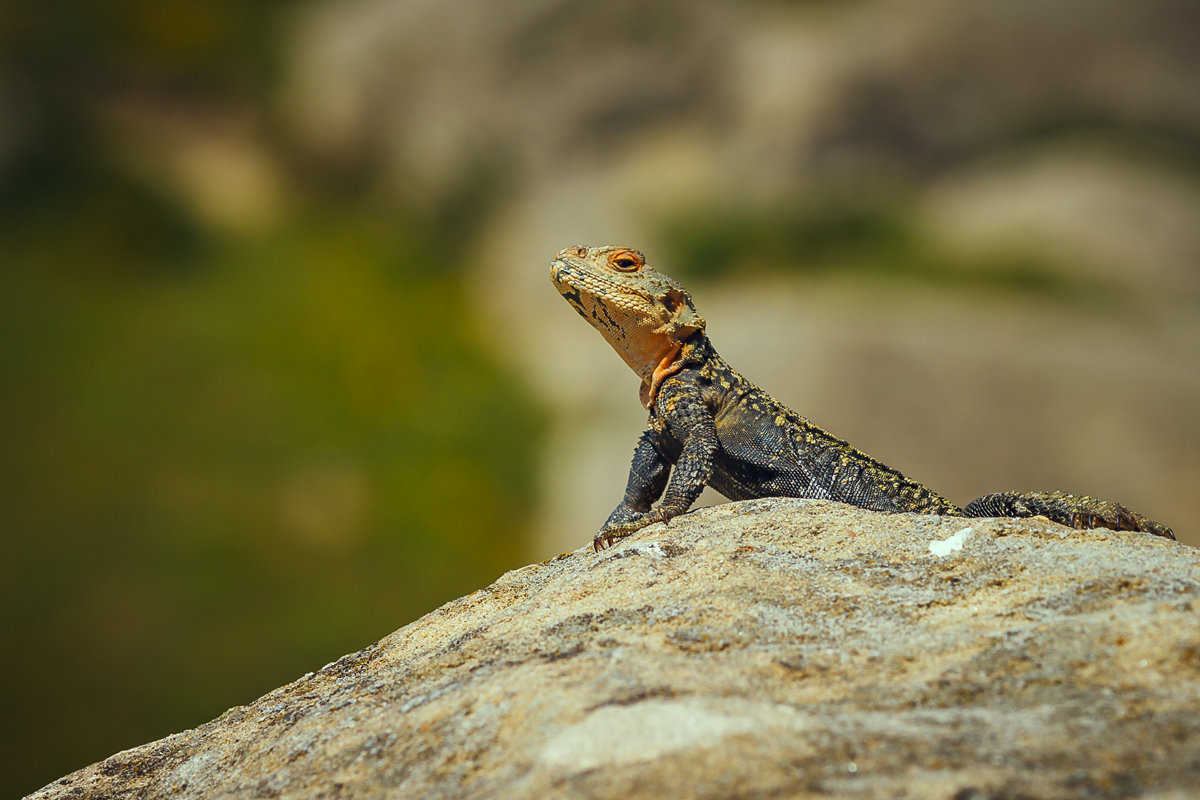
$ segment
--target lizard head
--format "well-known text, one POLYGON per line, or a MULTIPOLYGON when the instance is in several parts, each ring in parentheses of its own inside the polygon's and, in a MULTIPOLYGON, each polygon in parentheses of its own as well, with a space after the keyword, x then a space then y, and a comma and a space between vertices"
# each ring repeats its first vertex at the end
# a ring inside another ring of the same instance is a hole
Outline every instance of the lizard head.
POLYGON ((550 267, 551 279, 564 298, 600 333, 643 381, 643 404, 652 403, 662 380, 680 367, 676 364, 684 340, 705 328, 705 322, 696 310, 687 290, 669 277, 650 268, 641 252, 632 248, 612 246, 593 247, 573 246, 560 251, 550 267))

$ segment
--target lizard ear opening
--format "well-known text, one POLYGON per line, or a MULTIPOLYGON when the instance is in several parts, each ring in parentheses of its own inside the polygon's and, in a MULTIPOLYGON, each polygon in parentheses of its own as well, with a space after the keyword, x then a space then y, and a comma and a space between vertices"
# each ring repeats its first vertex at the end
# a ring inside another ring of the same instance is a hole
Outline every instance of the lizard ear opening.
POLYGON ((683 339, 697 331, 704 331, 706 322, 697 312, 686 295, 675 290, 669 290, 663 301, 665 307, 671 314, 671 322, 677 339, 683 339))

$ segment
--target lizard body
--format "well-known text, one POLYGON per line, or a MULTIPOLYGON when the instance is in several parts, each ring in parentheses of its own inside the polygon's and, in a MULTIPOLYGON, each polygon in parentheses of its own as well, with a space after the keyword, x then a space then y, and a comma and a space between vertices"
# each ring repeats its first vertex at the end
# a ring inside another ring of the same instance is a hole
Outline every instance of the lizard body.
POLYGON ((673 279, 648 267, 641 252, 627 247, 576 247, 564 248, 550 266, 552 282, 568 302, 595 327, 642 380, 641 400, 650 413, 647 427, 638 440, 624 496, 593 541, 596 550, 655 522, 664 522, 687 511, 707 484, 732 500, 777 496, 830 499, 882 512, 910 512, 972 517, 1041 515, 1073 527, 1140 531, 1175 539, 1169 528, 1114 502, 1056 492, 986 494, 962 508, 823 430, 743 377, 714 350, 688 291, 673 279))

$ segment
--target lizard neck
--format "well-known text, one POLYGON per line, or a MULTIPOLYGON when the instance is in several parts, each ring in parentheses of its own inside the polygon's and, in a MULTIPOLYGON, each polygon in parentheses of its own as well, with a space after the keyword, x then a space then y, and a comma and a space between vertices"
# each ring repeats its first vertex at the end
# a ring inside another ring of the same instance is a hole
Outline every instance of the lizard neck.
POLYGON ((681 342, 671 341, 665 343, 658 361, 642 374, 643 381, 640 392, 640 398, 643 406, 648 409, 653 406, 663 381, 687 367, 702 365, 713 353, 711 344, 703 332, 697 331, 681 342))

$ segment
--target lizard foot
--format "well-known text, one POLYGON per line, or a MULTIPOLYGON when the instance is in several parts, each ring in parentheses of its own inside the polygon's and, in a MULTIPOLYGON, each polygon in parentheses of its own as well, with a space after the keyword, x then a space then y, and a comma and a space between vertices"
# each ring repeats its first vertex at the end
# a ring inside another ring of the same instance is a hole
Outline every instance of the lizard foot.
POLYGON ((593 540, 593 548, 595 553, 610 546, 618 540, 628 537, 639 530, 657 522, 667 522, 668 518, 666 514, 659 509, 639 515, 629 521, 607 526, 598 533, 593 540))

